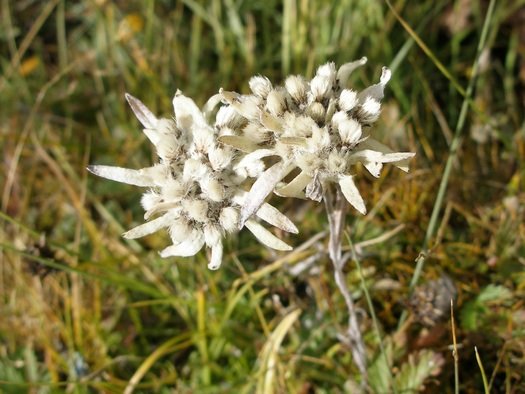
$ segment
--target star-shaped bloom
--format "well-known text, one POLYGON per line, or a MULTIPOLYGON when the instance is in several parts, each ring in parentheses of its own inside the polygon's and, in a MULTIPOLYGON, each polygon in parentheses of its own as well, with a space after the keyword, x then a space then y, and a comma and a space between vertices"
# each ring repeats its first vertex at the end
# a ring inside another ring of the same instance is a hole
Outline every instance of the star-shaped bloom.
MULTIPOLYGON (((235 112, 224 109, 219 110, 214 126, 210 125, 205 116, 193 101, 178 91, 173 99, 174 119, 158 118, 139 100, 128 94, 126 98, 136 116, 144 128, 144 133, 155 147, 160 160, 153 166, 137 170, 110 166, 96 165, 89 166, 88 170, 99 176, 116 181, 147 188, 141 200, 147 222, 132 229, 123 234, 124 238, 133 239, 142 237, 167 228, 173 243, 160 252, 161 257, 180 256, 193 256, 206 245, 211 251, 208 267, 215 270, 221 265, 223 254, 223 236, 237 232, 240 227, 240 210, 242 205, 246 204, 247 194, 244 190, 243 184, 249 175, 255 175, 253 171, 233 149, 218 141, 218 132, 228 125, 235 127, 240 118, 235 112)), ((262 202, 254 213, 257 217, 285 231, 297 233, 297 228, 290 220, 271 205, 262 202)), ((289 250, 292 248, 267 230, 251 216, 244 224, 262 244, 278 250, 289 250)))
POLYGON ((379 177, 383 164, 392 162, 404 171, 408 171, 407 162, 416 154, 411 152, 395 152, 370 136, 369 127, 379 118, 385 86, 391 77, 390 69, 384 67, 379 82, 359 92, 346 87, 349 76, 357 68, 367 63, 365 58, 342 65, 338 70, 332 62, 318 68, 315 76, 309 81, 300 76, 291 76, 287 78, 283 87, 274 87, 268 79, 261 76, 253 77, 250 82, 251 95, 242 95, 221 90, 220 95, 226 106, 220 109, 225 113, 235 111, 237 118, 231 113, 230 118, 235 119, 235 127, 224 128, 220 142, 246 153, 242 164, 253 173, 248 175, 257 177, 241 210, 241 225, 252 216, 272 191, 281 196, 306 198, 318 201, 322 198, 322 189, 329 183, 337 183, 349 203, 362 214, 366 214, 366 206, 354 182, 354 166, 360 162, 375 177, 379 177), (281 159, 266 169, 262 160, 273 155, 281 159), (298 173, 289 183, 283 183, 283 179, 293 171, 298 173))

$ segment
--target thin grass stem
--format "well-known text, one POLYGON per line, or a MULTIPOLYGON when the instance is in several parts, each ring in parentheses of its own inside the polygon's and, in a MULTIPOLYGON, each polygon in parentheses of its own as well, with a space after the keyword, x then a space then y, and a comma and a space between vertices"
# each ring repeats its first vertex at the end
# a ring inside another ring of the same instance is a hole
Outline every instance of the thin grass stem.
POLYGON ((457 347, 456 333, 455 329, 454 308, 453 301, 451 298, 451 327, 453 343, 453 351, 452 351, 454 362, 454 390, 455 394, 459 394, 459 359, 457 347))
MULTIPOLYGON (((470 101, 473 93, 479 69, 480 57, 482 52, 485 47, 487 39, 490 23, 492 19, 495 4, 495 0, 491 0, 488 8, 481 35, 472 69, 472 76, 470 79, 462 105, 455 131, 454 137, 449 149, 449 156, 447 160, 434 205, 423 243, 422 248, 422 252, 416 261, 416 265, 409 287, 410 293, 414 289, 421 275, 428 252, 429 242, 435 233, 439 215, 447 189, 452 168, 452 166, 456 159, 462 136, 470 101)), ((401 325, 407 314, 404 314, 400 320, 401 325)))
POLYGON ((477 349, 477 346, 474 347, 475 351, 476 359, 481 372, 484 390, 485 394, 489 394, 490 392, 487 379, 482 363, 480 356, 477 349))

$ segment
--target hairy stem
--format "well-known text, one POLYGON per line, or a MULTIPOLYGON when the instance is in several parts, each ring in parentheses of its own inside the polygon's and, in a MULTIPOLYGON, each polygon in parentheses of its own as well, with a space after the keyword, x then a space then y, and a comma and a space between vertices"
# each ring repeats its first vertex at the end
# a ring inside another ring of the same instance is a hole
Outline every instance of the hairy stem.
POLYGON ((345 301, 349 313, 347 336, 344 340, 350 347, 354 361, 362 374, 362 380, 361 385, 362 389, 366 388, 367 382, 366 355, 364 341, 359 328, 357 317, 356 309, 344 277, 343 270, 345 260, 342 255, 342 239, 345 221, 345 217, 348 205, 338 186, 334 192, 328 187, 323 187, 323 197, 328 217, 330 234, 328 247, 330 260, 333 262, 335 281, 345 301))

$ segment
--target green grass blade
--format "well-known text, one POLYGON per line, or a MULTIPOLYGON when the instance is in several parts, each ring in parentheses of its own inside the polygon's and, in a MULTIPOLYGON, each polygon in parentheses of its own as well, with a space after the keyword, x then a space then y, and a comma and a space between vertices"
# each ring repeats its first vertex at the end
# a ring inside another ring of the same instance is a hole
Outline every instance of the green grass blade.
MULTIPOLYGON (((485 19, 477 50, 477 54, 473 64, 472 73, 465 95, 456 127, 454 137, 449 149, 449 156, 447 160, 434 205, 421 250, 423 251, 416 261, 416 266, 409 286, 410 292, 414 289, 421 275, 430 241, 436 232, 438 219, 448 185, 453 163, 456 161, 458 150, 463 132, 469 105, 469 101, 472 97, 479 68, 480 58, 482 52, 485 47, 489 29, 494 10, 495 1, 491 0, 485 19)), ((404 319, 399 320, 401 325, 404 319)))
POLYGON ((489 394, 490 392, 488 383, 487 379, 482 363, 480 356, 478 352, 477 346, 474 347, 475 351, 476 359, 481 372, 484 390, 485 394, 489 394))

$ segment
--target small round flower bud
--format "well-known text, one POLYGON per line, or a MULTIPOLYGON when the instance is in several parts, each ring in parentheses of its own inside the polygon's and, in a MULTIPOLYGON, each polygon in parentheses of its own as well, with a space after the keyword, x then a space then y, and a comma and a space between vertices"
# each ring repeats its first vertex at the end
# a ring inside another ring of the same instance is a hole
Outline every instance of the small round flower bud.
POLYGON ((222 201, 224 198, 224 188, 218 180, 213 178, 209 178, 201 183, 201 188, 202 186, 203 191, 208 198, 213 201, 218 202, 222 201))
POLYGON ((324 160, 316 154, 312 153, 305 152, 297 156, 297 166, 303 170, 308 174, 313 174, 316 170, 320 168, 324 160))
POLYGON ((380 102, 372 98, 367 98, 365 102, 362 105, 362 110, 368 114, 375 116, 375 115, 379 115, 380 109, 380 102))
POLYGON ((163 184, 161 189, 162 191, 162 195, 165 201, 172 202, 180 201, 185 196, 186 192, 186 186, 178 180, 172 179, 167 181, 163 184))
POLYGON ((203 200, 196 199, 192 200, 183 200, 182 205, 187 214, 189 218, 201 223, 208 221, 208 216, 207 218, 208 210, 208 203, 203 200))
POLYGON ((248 162, 246 166, 244 168, 248 176, 253 178, 258 177, 263 171, 264 173, 265 167, 264 162, 261 160, 255 160, 248 162))
POLYGON ((286 108, 286 102, 284 94, 282 91, 273 89, 267 96, 266 108, 268 112, 275 116, 281 116, 284 112, 286 108))
POLYGON ((359 108, 357 114, 358 117, 361 122, 366 124, 375 122, 378 118, 380 114, 381 107, 380 102, 370 97, 369 96, 359 108))
POLYGON ((345 112, 341 111, 335 113, 332 119, 332 125, 337 129, 342 142, 345 144, 355 144, 361 138, 362 132, 362 128, 360 123, 353 119, 349 118, 345 112))
POLYGON ((267 77, 261 76, 255 76, 250 79, 249 84, 250 88, 254 94, 262 98, 266 98, 272 89, 272 85, 270 81, 267 77))
POLYGON ((326 111, 324 107, 321 103, 317 102, 313 102, 308 108, 306 112, 317 124, 322 124, 324 121, 326 113, 326 111))
POLYGON ((240 214, 238 209, 233 207, 226 207, 221 210, 219 221, 224 230, 229 233, 234 232, 238 230, 240 214))
POLYGON ((340 174, 345 172, 346 171, 347 161, 345 157, 343 155, 336 151, 331 151, 328 157, 327 164, 327 170, 335 174, 340 174))
POLYGON ((186 220, 181 218, 171 224, 168 230, 173 243, 179 243, 187 239, 189 234, 190 234, 192 229, 186 220))
POLYGON ((308 87, 306 82, 302 76, 290 76, 286 79, 285 84, 286 89, 290 95, 297 105, 301 104, 306 103, 307 97, 307 89, 308 87))
POLYGON ((218 171, 228 167, 233 158, 233 152, 231 148, 227 147, 221 148, 214 147, 208 150, 208 157, 213 170, 218 171))
POLYGON ((353 109, 358 103, 357 97, 357 93, 355 91, 347 89, 344 89, 341 93, 339 99, 339 105, 342 110, 347 112, 353 109))
POLYGON ((270 132, 264 128, 258 123, 248 123, 243 130, 244 135, 252 141, 257 144, 265 142, 269 140, 270 136, 270 132))
POLYGON ((229 105, 221 106, 216 115, 215 128, 222 129, 226 127, 236 130, 240 129, 246 122, 246 119, 235 110, 235 108, 229 105))
POLYGON ((327 97, 332 87, 332 85, 328 77, 318 75, 312 79, 310 86, 311 91, 312 99, 316 101, 321 101, 327 97))
POLYGON ((163 160, 168 162, 174 160, 180 159, 180 151, 181 145, 174 134, 168 134, 164 135, 160 134, 160 137, 156 145, 157 151, 158 156, 163 160))
POLYGON ((314 120, 308 116, 297 116, 292 113, 288 113, 285 115, 284 130, 283 136, 290 137, 311 137, 313 128, 318 127, 314 120))
POLYGON ((184 162, 183 179, 186 182, 200 179, 209 171, 204 164, 200 161, 196 159, 189 159, 184 162))
POLYGON ((149 191, 149 192, 144 193, 141 199, 141 204, 145 211, 147 211, 154 207, 156 205, 162 202, 162 196, 157 193, 153 191, 149 191))
POLYGON ((329 62, 319 67, 318 68, 316 72, 316 76, 320 76, 328 78, 331 83, 335 81, 336 75, 335 63, 333 62, 329 62))

